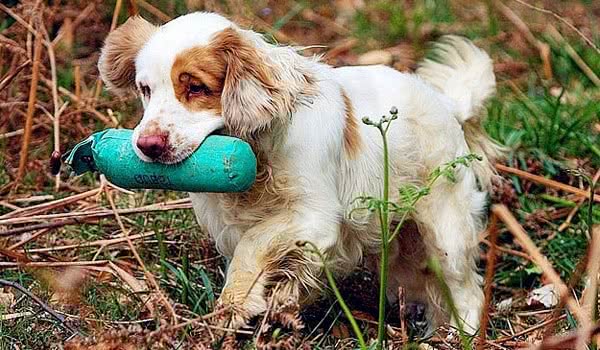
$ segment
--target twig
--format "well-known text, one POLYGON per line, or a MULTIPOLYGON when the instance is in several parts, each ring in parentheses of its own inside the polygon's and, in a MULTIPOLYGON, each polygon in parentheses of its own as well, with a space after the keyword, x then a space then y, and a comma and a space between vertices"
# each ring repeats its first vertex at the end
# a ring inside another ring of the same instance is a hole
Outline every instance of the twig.
MULTIPOLYGON (((500 246, 496 246, 496 249, 500 252, 520 257, 526 260, 531 261, 531 257, 525 253, 513 249, 507 248, 500 246)), ((491 245, 490 241, 484 239, 480 241, 485 244, 490 247, 491 247, 491 245)))
POLYGON ((566 286, 545 256, 542 255, 539 249, 529 237, 522 227, 510 212, 506 206, 502 205, 494 205, 491 210, 498 218, 504 222, 509 230, 514 236, 523 249, 529 253, 534 261, 541 269, 550 282, 554 284, 561 298, 565 298, 567 306, 583 327, 589 325, 589 320, 586 316, 586 314, 575 300, 571 297, 569 288, 566 286))
POLYGON ((578 29, 572 24, 563 17, 550 10, 549 10, 529 4, 521 0, 513 0, 527 7, 536 11, 551 15, 568 26, 568 27, 574 31, 590 46, 595 49, 598 54, 600 54, 600 49, 596 46, 592 40, 587 37, 578 29))
POLYGON ((311 9, 305 8, 300 13, 303 18, 307 20, 321 25, 324 27, 333 29, 338 35, 347 36, 351 33, 348 29, 334 21, 317 13, 311 9))
POLYGON ((48 306, 39 298, 21 285, 15 282, 5 280, 0 278, 0 285, 2 285, 16 289, 31 299, 37 304, 45 311, 57 320, 69 331, 74 334, 79 334, 79 332, 66 323, 65 318, 53 310, 48 306))
MULTIPOLYGON (((57 88, 58 84, 57 78, 56 59, 53 45, 47 45, 48 56, 50 62, 52 86, 51 87, 52 98, 54 110, 53 117, 53 126, 54 152, 58 152, 60 155, 60 115, 66 106, 66 104, 62 106, 59 105, 59 101, 57 88)), ((60 187, 60 174, 55 174, 55 192, 58 192, 60 187)), ((43 34, 49 42, 49 35, 45 27, 42 26, 43 34)))
MULTIPOLYGON (((23 217, 19 217, 0 220, 0 226, 31 223, 53 219, 77 218, 84 219, 94 217, 101 217, 110 216, 113 212, 108 209, 99 209, 97 210, 72 212, 23 217)), ((183 200, 175 200, 173 201, 160 203, 134 208, 118 209, 118 214, 132 214, 153 211, 160 211, 182 209, 187 209, 191 208, 191 204, 183 200)))
MULTIPOLYGON (((73 30, 75 30, 81 23, 84 20, 89 17, 90 13, 95 9, 96 3, 92 2, 81 11, 73 21, 71 25, 73 30)), ((61 41, 63 36, 65 35, 65 31, 59 31, 59 32, 56 36, 52 41, 52 45, 55 46, 61 41)))
POLYGON ((56 251, 66 250, 79 248, 98 247, 104 247, 124 242, 128 240, 133 240, 148 237, 156 234, 153 232, 146 233, 138 234, 126 237, 122 237, 111 239, 106 239, 89 242, 84 243, 52 247, 33 249, 27 249, 27 253, 38 253, 56 251))
POLYGON ((593 336, 600 334, 600 323, 592 326, 582 327, 565 335, 552 337, 543 340, 540 344, 529 347, 533 350, 556 350, 571 349, 575 348, 583 342, 585 342, 593 336))
POLYGON ((113 199, 111 191, 105 186, 105 193, 118 224, 122 232, 127 239, 128 246, 129 246, 136 260, 142 269, 146 277, 150 282, 158 294, 159 298, 166 308, 171 315, 172 318, 171 321, 174 325, 177 321, 177 315, 173 307, 165 296, 160 287, 156 281, 153 275, 148 272, 143 261, 139 255, 133 243, 133 242, 129 236, 129 231, 125 227, 118 212, 113 199))
POLYGON ((596 318, 597 308, 596 308, 598 293, 598 275, 600 271, 600 225, 596 225, 593 230, 591 247, 588 253, 588 264, 587 268, 588 284, 583 293, 582 302, 583 307, 589 311, 588 315, 592 320, 596 318))
POLYGON ((406 303, 405 290, 400 285, 398 288, 398 302, 399 306, 400 328, 400 333, 403 344, 407 343, 409 339, 408 334, 406 322, 406 303))
MULTIPOLYGON (((105 125, 113 127, 117 126, 111 119, 94 108, 84 103, 84 101, 68 90, 63 87, 59 86, 58 91, 72 100, 85 106, 84 109, 95 117, 99 121, 105 125)), ((46 85, 51 88, 52 84, 51 80, 43 78, 40 80, 46 85)))
POLYGON ((518 337, 532 332, 541 328, 545 327, 550 324, 553 324, 558 321, 562 320, 566 318, 566 315, 562 315, 556 318, 551 318, 545 321, 534 326, 509 336, 507 336, 494 340, 495 343, 499 343, 501 344, 508 341, 512 340, 518 337))
MULTIPOLYGON (((586 268, 588 263, 589 253, 591 246, 588 245, 586 253, 581 258, 578 262, 568 282, 568 287, 571 291, 580 281, 586 268)), ((560 298, 558 305, 556 305, 550 317, 552 319, 557 319, 558 315, 562 312, 566 302, 566 298, 560 298)), ((551 336, 553 332, 553 327, 554 323, 549 323, 545 328, 543 334, 543 339, 551 336)))
POLYGON ((548 32, 553 39, 564 48, 567 53, 579 67, 583 72, 596 86, 596 87, 600 87, 600 79, 594 72, 585 62, 583 59, 564 38, 556 28, 552 25, 548 25, 548 32))
POLYGON ((4 215, 0 216, 0 220, 12 218, 17 217, 22 217, 29 216, 41 213, 49 210, 54 209, 73 203, 98 194, 102 190, 99 188, 91 190, 85 192, 68 197, 45 203, 40 204, 33 206, 13 211, 4 215))
MULTIPOLYGON (((9 8, 2 3, 0 3, 0 9, 9 15, 25 28, 38 39, 43 40, 41 33, 38 32, 33 26, 28 23, 21 17, 14 12, 9 8)), ((45 45, 50 45, 48 41, 44 42, 45 45)))
MULTIPOLYGON (((532 181, 547 187, 551 187, 560 190, 575 194, 579 196, 583 197, 589 200, 590 198, 590 194, 588 191, 584 190, 568 185, 564 184, 560 182, 548 179, 541 176, 535 175, 525 171, 500 164, 496 164, 496 169, 502 172, 513 174, 530 181, 532 181)), ((600 202, 600 195, 594 196, 594 201, 600 202)))
POLYGON ((42 39, 40 36, 36 36, 34 51, 32 73, 25 124, 24 132, 17 175, 15 180, 15 184, 18 185, 25 173, 28 160, 29 147, 33 122, 33 115, 35 111, 35 107, 37 95, 37 88, 39 79, 42 45, 42 39))
POLYGON ((146 1, 142 0, 136 0, 137 4, 139 4, 139 6, 147 11, 159 19, 164 22, 169 22, 172 18, 168 15, 163 12, 156 7, 146 1))
POLYGON ((27 60, 15 69, 7 74, 5 78, 0 82, 0 91, 1 91, 12 82, 12 81, 24 68, 28 66, 32 62, 29 60, 27 60))
POLYGON ((567 217, 563 223, 559 226, 558 231, 559 232, 561 232, 568 228, 572 220, 581 207, 585 202, 583 199, 580 199, 576 205, 569 213, 567 217))
POLYGON ((528 42, 538 50, 541 59, 543 63, 544 75, 547 79, 552 79, 552 68, 550 60, 550 48, 548 44, 542 42, 535 37, 525 22, 509 7, 504 4, 499 0, 495 0, 493 3, 496 8, 509 20, 513 23, 518 30, 523 34, 528 42))
POLYGON ((487 257, 484 289, 485 287, 484 293, 485 297, 483 306, 481 311, 480 326, 480 338, 477 347, 478 350, 484 350, 486 341, 487 334, 486 334, 489 321, 490 306, 492 297, 492 289, 497 253, 496 254, 498 232, 497 225, 497 216, 492 214, 490 221, 489 229, 488 229, 490 237, 490 246, 487 257))
POLYGON ((105 265, 109 262, 106 260, 99 260, 97 261, 68 261, 46 262, 41 261, 33 262, 0 262, 0 267, 7 268, 13 267, 26 268, 39 268, 56 267, 79 266, 92 266, 105 265))
POLYGON ((14 250, 33 240, 37 239, 38 237, 51 231, 50 229, 42 229, 37 232, 29 237, 22 240, 14 244, 7 248, 9 250, 14 250))

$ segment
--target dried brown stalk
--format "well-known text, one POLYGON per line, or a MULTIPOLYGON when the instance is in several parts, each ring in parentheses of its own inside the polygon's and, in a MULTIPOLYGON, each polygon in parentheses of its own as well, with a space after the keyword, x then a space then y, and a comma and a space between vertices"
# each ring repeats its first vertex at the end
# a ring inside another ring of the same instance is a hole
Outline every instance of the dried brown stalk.
POLYGON ((146 1, 142 0, 138 0, 136 1, 139 6, 153 15, 157 18, 164 22, 167 22, 171 20, 171 17, 160 10, 156 7, 146 1))
POLYGON ((495 340, 494 343, 501 344, 506 343, 504 342, 510 341, 518 337, 525 335, 542 328, 555 323, 566 318, 566 315, 562 315, 556 318, 551 318, 547 320, 532 327, 523 330, 512 335, 503 337, 495 340))
POLYGON ((62 207, 98 194, 102 190, 99 188, 91 190, 85 192, 64 198, 40 204, 26 208, 19 209, 6 214, 0 216, 0 220, 12 218, 17 217, 22 217, 34 215, 50 210, 62 207))
POLYGON ((564 48, 567 53, 579 67, 583 72, 596 86, 596 87, 600 87, 600 79, 592 69, 587 65, 583 59, 564 38, 556 28, 552 25, 548 25, 547 30, 548 34, 559 44, 564 48))
POLYGON ((552 16, 568 26, 568 27, 574 31, 590 46, 595 49, 598 54, 600 54, 600 50, 594 43, 591 39, 586 36, 572 24, 563 17, 552 11, 539 7, 529 4, 521 0, 514 0, 517 2, 529 8, 539 12, 552 15, 552 16))
POLYGON ((173 325, 177 323, 177 315, 173 307, 165 296, 153 275, 147 270, 144 263, 136 249, 131 238, 129 236, 129 232, 125 227, 118 212, 113 199, 111 191, 105 186, 105 193, 118 224, 122 232, 126 236, 128 245, 134 256, 137 262, 143 271, 145 276, 152 285, 156 292, 159 298, 167 310, 170 314, 171 318, 171 322, 173 325))
POLYGON ((587 275, 589 280, 588 284, 583 293, 582 302, 584 309, 588 310, 588 316, 590 319, 594 319, 597 310, 598 284, 598 275, 600 271, 600 225, 596 225, 593 229, 591 247, 588 253, 588 258, 587 275))
MULTIPOLYGON (((590 195, 589 191, 584 190, 568 185, 564 184, 560 182, 548 179, 541 176, 535 175, 525 171, 500 164, 496 164, 496 169, 502 172, 511 174, 516 175, 524 179, 535 182, 544 186, 549 187, 571 193, 585 198, 589 200, 590 199, 590 195)), ((594 195, 594 201, 599 202, 600 204, 600 194, 594 195)))
POLYGON ((0 92, 7 86, 12 82, 12 81, 23 69, 31 64, 31 60, 26 60, 26 61, 16 68, 7 74, 5 78, 0 82, 0 92))
POLYGON ((109 262, 106 260, 99 260, 97 261, 74 261, 42 262, 38 261, 34 262, 0 262, 0 267, 5 268, 13 267, 26 268, 41 268, 56 267, 79 266, 96 266, 105 265, 109 262))
POLYGON ((514 236, 523 249, 528 252, 534 262, 542 269, 543 273, 555 287, 559 294, 560 298, 564 298, 566 301, 565 303, 575 317, 582 326, 588 326, 590 321, 587 315, 570 294, 570 290, 565 284, 544 255, 542 255, 539 249, 527 234, 523 228, 505 205, 497 205, 492 206, 492 211, 498 218, 504 222, 508 229, 514 236))
MULTIPOLYGON (((505 253, 523 258, 523 259, 531 261, 531 257, 525 253, 513 249, 507 248, 500 246, 496 246, 496 249, 500 252, 505 253)), ((485 244, 490 247, 491 247, 491 242, 485 239, 480 241, 485 244)))
MULTIPOLYGON (((6 219, 0 220, 0 226, 7 225, 24 224, 37 222, 54 219, 76 218, 77 217, 84 218, 102 216, 108 216, 113 212, 108 209, 96 209, 98 210, 80 211, 75 211, 63 213, 20 217, 6 219)), ((128 214, 151 211, 160 211, 178 209, 186 209, 192 206, 184 199, 180 199, 167 202, 152 204, 141 207, 120 209, 118 210, 119 214, 128 214)))
POLYGON ((22 240, 14 244, 7 248, 9 250, 14 250, 26 244, 51 231, 50 229, 43 229, 33 234, 29 237, 22 240))
POLYGON ((33 59, 32 76, 30 86, 27 110, 22 144, 17 175, 15 180, 15 184, 19 184, 25 173, 28 160, 29 145, 31 140, 31 135, 33 123, 33 118, 37 96, 37 89, 39 78, 40 66, 41 62, 42 42, 41 36, 36 36, 33 59))
MULTIPOLYGON (((93 12, 97 4, 92 2, 82 10, 72 22, 71 27, 73 31, 93 12)), ((66 33, 65 32, 61 30, 52 41, 52 45, 55 46, 61 41, 63 37, 66 33)))
POLYGON ((45 303, 39 298, 21 285, 15 282, 0 279, 0 285, 11 287, 18 290, 32 300, 37 304, 45 311, 57 320, 70 332, 74 334, 78 334, 79 332, 73 328, 67 323, 63 316, 59 314, 52 309, 45 303))
POLYGON ((490 308, 492 296, 492 291, 493 279, 495 271, 497 243, 498 230, 497 227, 497 219, 496 215, 491 215, 490 224, 488 229, 490 241, 490 247, 488 251, 487 257, 485 278, 484 287, 484 296, 485 294, 484 302, 481 313, 480 324, 480 338, 477 347, 478 350, 484 350, 485 348, 487 333, 487 329, 489 321, 490 308))
POLYGON ((565 335, 551 337, 544 340, 537 346, 531 346, 530 349, 535 350, 559 350, 579 348, 583 343, 584 348, 588 339, 600 333, 600 323, 592 326, 582 327, 565 335))
POLYGON ((94 247, 105 247, 125 242, 128 240, 134 240, 144 238, 151 236, 155 234, 154 232, 149 232, 147 233, 143 233, 130 236, 110 239, 106 239, 83 243, 79 244, 75 244, 60 246, 42 248, 28 249, 27 250, 28 253, 37 253, 57 251, 74 249, 94 247))
POLYGON ((551 50, 549 45, 538 40, 533 34, 526 23, 509 7, 504 4, 499 0, 495 0, 493 3, 496 8, 510 21, 514 24, 517 29, 523 34, 527 41, 539 51, 539 54, 543 64, 544 75, 546 79, 552 79, 553 75, 552 71, 552 67, 550 59, 550 54, 551 50))

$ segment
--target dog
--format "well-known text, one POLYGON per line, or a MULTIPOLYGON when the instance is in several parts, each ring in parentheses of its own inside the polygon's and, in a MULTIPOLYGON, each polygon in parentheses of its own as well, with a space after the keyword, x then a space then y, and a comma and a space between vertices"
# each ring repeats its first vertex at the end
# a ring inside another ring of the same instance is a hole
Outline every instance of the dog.
POLYGON ((322 284, 322 265, 296 242, 311 242, 327 259, 328 266, 338 277, 348 273, 370 257, 379 255, 381 233, 377 214, 361 209, 360 196, 381 197, 383 185, 383 158, 382 137, 376 128, 360 122, 365 115, 374 120, 396 107, 398 118, 392 122, 387 135, 390 159, 390 201, 399 201, 398 188, 406 183, 424 185, 431 171, 456 158, 473 152, 483 159, 469 167, 457 167, 455 182, 440 178, 410 215, 412 230, 403 230, 391 245, 387 298, 393 304, 400 286, 404 288, 407 303, 424 304, 430 326, 448 321, 456 325, 459 320, 451 317, 434 273, 428 269, 427 257, 437 257, 460 319, 472 333, 477 330, 483 299, 481 279, 476 270, 479 232, 483 229, 486 216, 486 195, 494 174, 491 163, 500 151, 481 128, 483 103, 496 91, 491 57, 464 37, 445 36, 433 47, 436 58, 423 60, 414 74, 402 73, 385 66, 359 66, 334 68, 313 57, 302 56, 296 48, 271 44, 254 31, 243 29, 219 14, 198 12, 179 17, 159 27, 134 16, 107 36, 97 67, 107 88, 119 95, 137 91, 144 107, 143 117, 135 129, 132 143, 136 153, 143 161, 173 164, 187 158, 211 133, 220 132, 249 141, 258 159, 257 180, 251 189, 243 193, 189 193, 199 225, 214 238, 218 251, 229 259, 225 285, 220 296, 219 304, 231 308, 236 327, 265 311, 270 293, 278 301, 310 302, 322 284))

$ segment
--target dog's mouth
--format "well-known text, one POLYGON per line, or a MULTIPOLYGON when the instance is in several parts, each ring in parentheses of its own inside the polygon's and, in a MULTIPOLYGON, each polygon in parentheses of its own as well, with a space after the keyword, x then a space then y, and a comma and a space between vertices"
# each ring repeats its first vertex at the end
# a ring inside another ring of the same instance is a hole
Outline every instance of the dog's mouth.
POLYGON ((180 145, 170 145, 167 151, 155 159, 152 159, 151 161, 163 164, 170 165, 174 165, 180 163, 184 161, 195 153, 208 137, 215 135, 230 136, 224 128, 220 128, 212 132, 198 144, 191 144, 186 146, 180 145))

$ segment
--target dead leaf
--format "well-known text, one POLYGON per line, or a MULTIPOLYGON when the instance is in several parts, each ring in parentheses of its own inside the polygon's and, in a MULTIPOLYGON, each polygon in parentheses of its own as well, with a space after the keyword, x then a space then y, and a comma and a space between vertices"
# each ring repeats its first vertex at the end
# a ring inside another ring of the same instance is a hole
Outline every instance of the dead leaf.
POLYGON ((531 306, 532 305, 537 305, 541 304, 548 308, 553 307, 557 305, 559 301, 559 294, 556 289, 554 284, 547 284, 532 291, 531 291, 527 299, 527 304, 531 306))
POLYGON ((345 324, 341 323, 336 325, 332 328, 332 335, 337 338, 340 339, 345 339, 349 337, 350 335, 348 328, 345 324))
POLYGON ((0 289, 0 307, 4 310, 10 309, 15 303, 15 296, 10 291, 6 291, 6 293, 1 287, 0 289))

